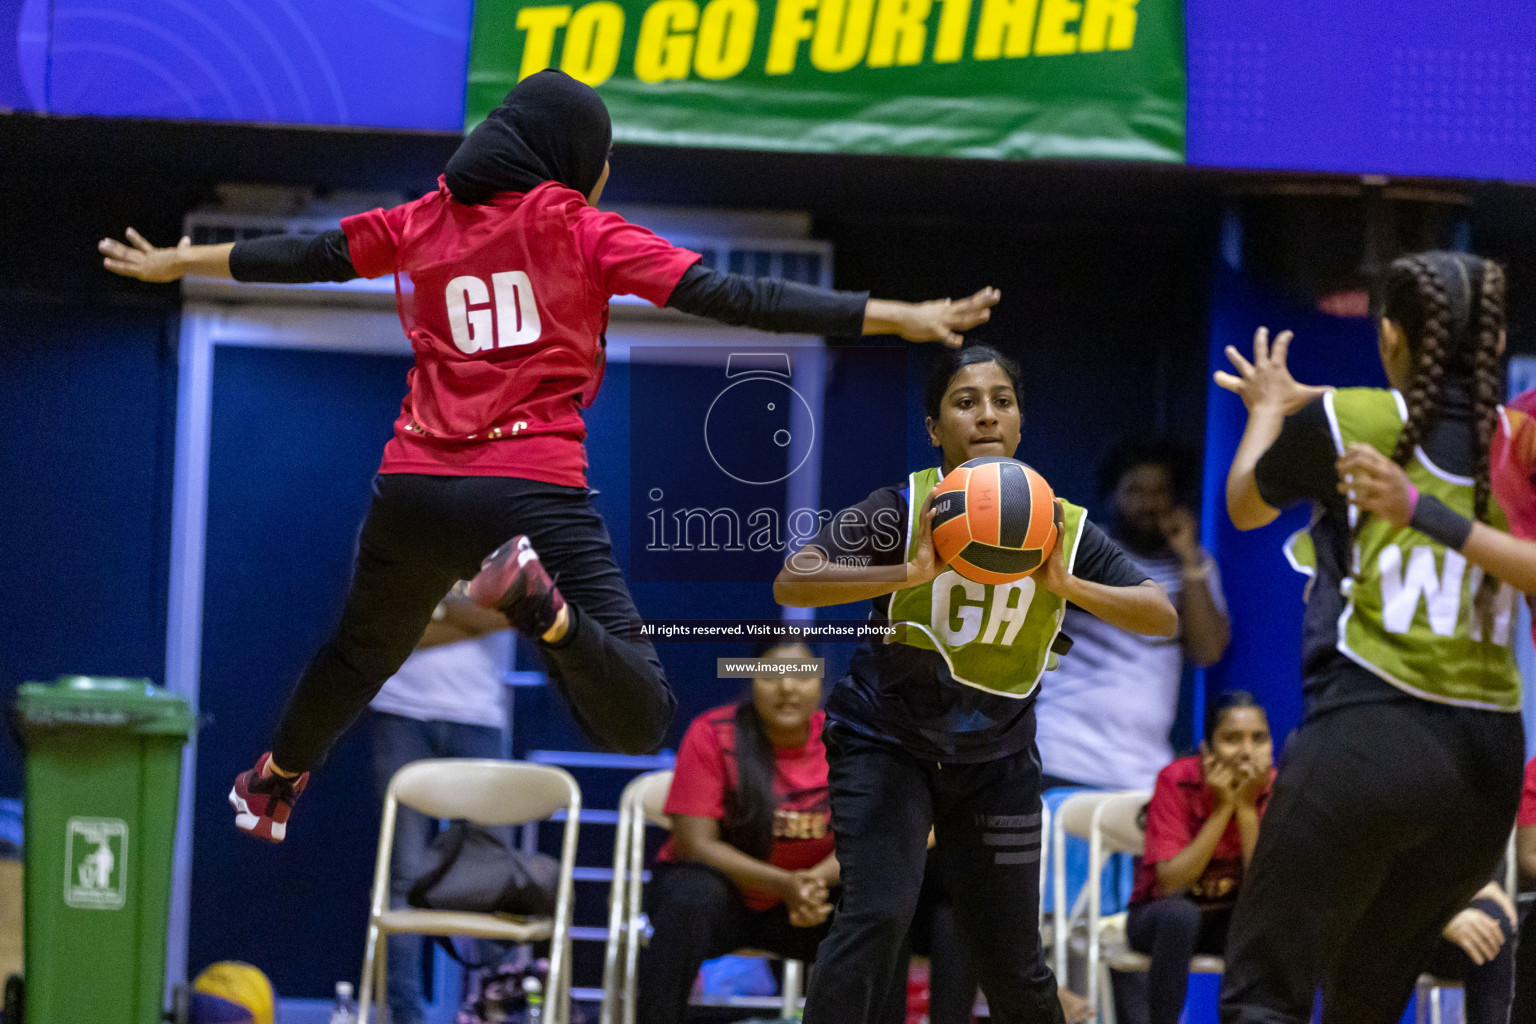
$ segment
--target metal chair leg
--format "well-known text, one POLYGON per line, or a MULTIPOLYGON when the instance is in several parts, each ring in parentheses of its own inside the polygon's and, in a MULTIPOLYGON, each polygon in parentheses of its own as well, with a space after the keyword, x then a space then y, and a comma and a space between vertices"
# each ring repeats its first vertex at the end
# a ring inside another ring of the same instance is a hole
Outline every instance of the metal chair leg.
POLYGON ((381 937, 378 955, 376 959, 376 976, 375 1007, 387 1007, 388 947, 387 937, 381 937))
POLYGON ((1109 966, 1101 960, 1099 966, 1100 973, 1099 996, 1099 1005, 1101 1018, 1105 1024, 1117 1024, 1113 985, 1109 966))
POLYGON ((375 960, 380 940, 379 928, 370 920, 365 943, 365 955, 359 982, 359 997, 358 1018, 359 1024, 368 1024, 369 1015, 373 1002, 372 980, 374 975, 375 960))
POLYGON ((783 967, 782 995, 783 999, 781 1016, 788 1018, 797 1017, 803 989, 803 963, 797 960, 784 960, 783 967))

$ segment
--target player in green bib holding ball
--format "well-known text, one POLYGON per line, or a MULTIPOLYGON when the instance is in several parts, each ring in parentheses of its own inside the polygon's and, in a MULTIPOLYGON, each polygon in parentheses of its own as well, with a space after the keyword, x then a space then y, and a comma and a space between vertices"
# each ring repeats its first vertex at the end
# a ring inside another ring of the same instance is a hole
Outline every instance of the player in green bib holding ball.
POLYGON ((1443 927, 1489 879, 1506 843, 1520 798, 1524 746, 1514 642, 1514 590, 1470 557, 1469 534, 1495 534, 1508 524, 1490 483, 1490 454, 1509 422, 1501 409, 1505 279, 1498 265, 1464 254, 1434 252, 1398 259, 1388 270, 1378 328, 1379 350, 1391 389, 1331 389, 1298 385, 1285 366, 1290 334, 1256 334, 1252 363, 1228 347, 1236 374, 1217 373, 1217 383, 1242 397, 1250 418, 1226 482, 1228 511, 1239 530, 1265 526, 1286 506, 1310 500, 1313 571, 1304 621, 1305 722, 1287 743, 1274 792, 1232 921, 1221 1000, 1223 1023, 1311 1021, 1315 991, 1322 985, 1324 1024, 1389 1024, 1399 1019, 1443 927), (1400 466, 1415 500, 1407 515, 1381 515, 1376 470, 1387 459, 1400 466), (1364 509, 1351 497, 1357 487, 1371 490, 1372 504, 1364 509))
POLYGON ((830 802, 844 890, 830 933, 820 948, 805 1010, 805 1024, 859 1024, 880 1019, 902 942, 919 897, 929 831, 934 832, 960 932, 994 1020, 1002 1024, 1062 1021, 1055 980, 1042 955, 1037 924, 1041 838, 1041 770, 1035 750, 1034 698, 1051 657, 1068 601, 1126 630, 1169 638, 1177 632, 1177 614, 1166 597, 1077 507, 1062 501, 1060 541, 1033 576, 1009 584, 985 585, 965 579, 939 562, 933 549, 931 493, 945 474, 972 458, 1014 456, 1021 434, 1017 367, 993 348, 972 346, 942 355, 925 393, 929 438, 942 453, 942 466, 923 470, 839 513, 785 566, 774 583, 776 600, 790 606, 826 606, 873 599, 871 617, 899 622, 897 637, 863 644, 826 704, 830 802))

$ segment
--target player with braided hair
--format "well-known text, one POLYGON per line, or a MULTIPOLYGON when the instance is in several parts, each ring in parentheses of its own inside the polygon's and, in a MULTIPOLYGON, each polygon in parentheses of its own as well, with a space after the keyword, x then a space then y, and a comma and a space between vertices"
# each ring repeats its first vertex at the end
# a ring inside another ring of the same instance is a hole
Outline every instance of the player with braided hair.
MULTIPOLYGON (((1485 453, 1480 442, 1478 454, 1487 456, 1486 474, 1481 467, 1473 480, 1479 489, 1472 521, 1442 508, 1438 498, 1420 493, 1400 464, 1365 445, 1352 446, 1339 461, 1340 489, 1363 512, 1379 516, 1399 525, 1417 520, 1444 520, 1449 543, 1465 538, 1458 550, 1469 562, 1485 570, 1484 587, 1489 579, 1503 580, 1522 593, 1536 593, 1536 388, 1513 399, 1489 425, 1490 438, 1485 453), (1479 499, 1485 506, 1490 493, 1509 523, 1508 533, 1492 527, 1477 511, 1479 499), (1420 512, 1421 504, 1432 511, 1420 512)), ((1497 265, 1489 263, 1483 286, 1478 354, 1477 387, 1495 396, 1500 386, 1499 357, 1503 347, 1504 277, 1497 265)))
POLYGON ((1308 1021, 1321 982, 1324 1024, 1388 1024, 1399 1019, 1442 928, 1489 878, 1505 845, 1520 795, 1524 751, 1519 676, 1512 649, 1514 587, 1536 591, 1536 554, 1523 576, 1474 555, 1471 537, 1489 534, 1515 545, 1494 481, 1493 454, 1511 445, 1510 422, 1498 405, 1503 337, 1503 274, 1495 264, 1463 254, 1430 251, 1394 261, 1383 290, 1377 345, 1391 389, 1306 387, 1293 380, 1285 364, 1291 335, 1257 332, 1252 362, 1228 347, 1236 373, 1217 373, 1217 383, 1242 397, 1250 416, 1227 480, 1228 513, 1239 530, 1266 526, 1286 506, 1310 500, 1316 565, 1304 621, 1305 722, 1290 741, 1231 926, 1221 1001, 1223 1022, 1308 1021), (1394 472, 1411 487, 1412 507, 1387 511, 1374 489, 1394 472))

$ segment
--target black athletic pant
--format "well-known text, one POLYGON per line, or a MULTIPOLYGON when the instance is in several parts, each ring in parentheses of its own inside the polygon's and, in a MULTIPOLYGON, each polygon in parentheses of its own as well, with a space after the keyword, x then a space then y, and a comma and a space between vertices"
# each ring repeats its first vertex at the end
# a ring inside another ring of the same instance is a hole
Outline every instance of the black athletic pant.
POLYGON ((1396 1024, 1445 924, 1487 881, 1504 850, 1520 799, 1524 737, 1519 715, 1444 706, 1415 699, 1341 707, 1318 716, 1301 727, 1287 746, 1231 924, 1221 996, 1223 1024, 1310 1021, 1316 988, 1323 986, 1323 1024, 1396 1024))
POLYGON ((1191 957, 1197 954, 1223 955, 1232 911, 1231 905, 1203 906, 1187 896, 1169 896, 1130 906, 1127 923, 1127 936, 1130 948, 1151 958, 1146 980, 1147 1024, 1178 1024, 1186 998, 1191 957))
MULTIPOLYGON (((936 847, 929 850, 917 907, 907 943, 911 950, 929 957, 929 1004, 928 1019, 931 1024, 970 1024, 976 1000, 977 982, 966 954, 955 916, 953 902, 946 883, 942 852, 936 847)), ((904 955, 898 963, 896 983, 900 988, 899 999, 891 1000, 905 1005, 908 957, 904 955)), ((894 1015, 897 1021, 905 1020, 905 1012, 894 1015)))
POLYGON ((1000 760, 974 764, 939 764, 917 760, 895 745, 873 741, 834 725, 824 732, 830 765, 829 786, 836 850, 842 869, 843 894, 811 979, 804 1024, 870 1024, 878 1019, 921 890, 929 828, 936 830, 957 925, 996 1024, 1063 1024, 1055 980, 1042 955, 1038 929, 1039 863, 1041 840, 1040 769, 1032 747, 1000 760))
POLYGON ((515 478, 386 474, 375 477, 373 499, 361 532, 351 585, 337 629, 306 668, 287 702, 273 742, 273 759, 283 770, 302 771, 314 767, 416 646, 437 605, 457 581, 473 577, 484 557, 517 533, 527 535, 571 608, 571 630, 558 645, 538 644, 546 666, 584 731, 600 746, 628 753, 646 753, 661 744, 676 704, 654 649, 648 642, 625 638, 638 614, 612 554, 610 537, 586 490, 515 478))
POLYGON ((782 903, 766 910, 749 910, 739 890, 725 875, 710 867, 692 863, 658 863, 645 893, 646 910, 654 931, 648 944, 642 948, 638 965, 637 1024, 683 1024, 691 990, 702 962, 745 948, 759 949, 808 963, 815 960, 818 945, 827 934, 829 922, 805 929, 790 924, 786 907, 782 903))

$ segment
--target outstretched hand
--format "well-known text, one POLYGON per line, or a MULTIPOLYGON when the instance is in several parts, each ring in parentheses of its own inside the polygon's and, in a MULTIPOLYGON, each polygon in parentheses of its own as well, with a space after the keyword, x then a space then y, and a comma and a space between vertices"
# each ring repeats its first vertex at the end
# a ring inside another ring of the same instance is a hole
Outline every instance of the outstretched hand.
POLYGON ((166 282, 178 280, 185 273, 185 259, 192 245, 191 238, 184 236, 175 247, 155 247, 130 226, 125 233, 128 245, 109 238, 100 240, 98 250, 104 255, 103 266, 114 273, 148 282, 166 282))
POLYGON ((1233 346, 1226 346, 1225 353, 1236 370, 1236 374, 1218 371, 1214 375, 1215 382, 1221 387, 1239 395, 1250 413, 1261 408, 1275 410, 1287 416, 1333 388, 1326 386, 1311 386, 1298 383, 1292 376, 1287 366, 1288 347, 1294 335, 1289 330, 1280 332, 1271 346, 1267 327, 1260 326, 1255 332, 1253 358, 1251 363, 1233 346))
POLYGON ((963 341, 962 333, 990 319, 990 309, 1000 301, 1001 292, 988 286, 966 298, 937 300, 917 303, 872 299, 867 304, 863 332, 867 334, 894 333, 908 341, 919 342, 939 341, 950 347, 959 347, 963 341))

